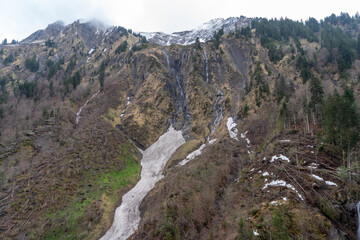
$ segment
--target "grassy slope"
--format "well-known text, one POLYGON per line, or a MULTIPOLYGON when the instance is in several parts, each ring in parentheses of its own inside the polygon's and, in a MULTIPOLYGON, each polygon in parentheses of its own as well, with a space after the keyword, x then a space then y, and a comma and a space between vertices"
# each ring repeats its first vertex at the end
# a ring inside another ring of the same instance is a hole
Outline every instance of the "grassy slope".
POLYGON ((90 232, 84 231, 82 224, 80 224, 90 213, 90 218, 94 218, 95 224, 103 225, 109 217, 103 215, 99 212, 91 213, 93 204, 100 204, 101 208, 104 212, 113 212, 118 203, 119 193, 131 185, 135 184, 139 177, 140 169, 139 163, 135 161, 134 157, 127 151, 126 147, 122 147, 123 154, 119 156, 119 161, 125 163, 124 169, 111 169, 109 172, 100 174, 94 177, 87 176, 84 185, 91 186, 85 194, 81 196, 74 196, 66 208, 61 210, 51 211, 47 212, 47 216, 52 222, 60 224, 55 224, 49 229, 47 231, 46 236, 42 239, 82 239, 89 238, 93 239, 98 237, 102 230, 96 227, 90 232), (111 211, 105 211, 105 209, 109 209, 111 211))

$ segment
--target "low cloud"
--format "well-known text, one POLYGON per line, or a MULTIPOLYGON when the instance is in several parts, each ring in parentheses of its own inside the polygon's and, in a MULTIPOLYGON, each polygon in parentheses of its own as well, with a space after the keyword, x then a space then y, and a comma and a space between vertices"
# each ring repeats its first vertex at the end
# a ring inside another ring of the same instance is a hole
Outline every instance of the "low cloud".
POLYGON ((264 1, 225 0, 221 1, 209 0, 151 0, 134 0, 130 1, 108 0, 63 0, 59 1, 37 0, 2 0, 0 3, 0 39, 8 38, 8 40, 15 39, 20 40, 26 37, 38 29, 44 29, 48 24, 58 20, 62 20, 67 24, 79 19, 89 19, 96 18, 110 25, 117 25, 132 29, 136 31, 161 31, 169 33, 193 28, 211 19, 219 17, 227 17, 244 15, 250 17, 286 17, 299 20, 301 19, 305 20, 310 16, 320 19, 333 13, 347 12, 351 15, 355 14, 356 9, 360 9, 360 3, 348 0, 339 1, 314 1, 306 0, 295 3, 283 0, 264 1))

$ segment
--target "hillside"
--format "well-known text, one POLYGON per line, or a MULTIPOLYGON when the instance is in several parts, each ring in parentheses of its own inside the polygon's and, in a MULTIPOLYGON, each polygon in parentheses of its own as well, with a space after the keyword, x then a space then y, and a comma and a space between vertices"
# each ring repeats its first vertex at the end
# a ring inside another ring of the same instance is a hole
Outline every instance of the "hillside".
POLYGON ((184 140, 164 164, 164 171, 157 172, 158 181, 141 202, 139 226, 130 239, 356 239, 358 219, 356 205, 360 200, 359 117, 360 95, 360 18, 343 14, 330 16, 319 23, 312 17, 304 23, 285 19, 278 20, 239 18, 215 19, 194 30, 171 34, 157 33, 136 33, 121 27, 109 27, 97 21, 85 22, 77 21, 68 25, 58 22, 36 32, 18 44, 0 46, 0 239, 100 239, 112 225, 116 207, 120 206, 123 196, 140 180, 143 154, 171 129, 180 131, 184 140))

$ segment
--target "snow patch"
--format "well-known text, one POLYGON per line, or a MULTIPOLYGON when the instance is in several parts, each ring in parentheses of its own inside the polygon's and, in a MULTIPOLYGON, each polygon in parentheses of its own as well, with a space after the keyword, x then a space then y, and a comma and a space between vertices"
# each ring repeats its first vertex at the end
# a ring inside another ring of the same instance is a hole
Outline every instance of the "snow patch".
POLYGON ((265 177, 270 175, 269 174, 268 172, 267 172, 265 172, 261 175, 265 177))
POLYGON ((227 120, 227 127, 230 137, 231 138, 236 140, 239 141, 238 136, 237 138, 238 130, 236 127, 238 125, 235 123, 233 118, 231 117, 230 116, 227 120))
POLYGON ((285 156, 281 154, 279 156, 275 155, 273 156, 270 162, 273 162, 278 159, 288 162, 290 162, 289 158, 288 158, 285 156))
POLYGON ((311 163, 310 166, 307 166, 312 169, 317 169, 319 165, 320 164, 315 163, 311 163))
POLYGON ((290 184, 288 184, 283 180, 273 180, 272 182, 268 183, 266 183, 264 187, 261 189, 263 190, 267 189, 270 186, 276 187, 277 186, 286 187, 296 192, 301 200, 305 200, 304 199, 300 193, 295 189, 295 187, 290 184))
POLYGON ((253 230, 254 237, 255 236, 259 236, 261 234, 259 234, 257 229, 253 230))
MULTIPOLYGON (((248 132, 247 130, 245 133, 241 133, 241 138, 245 140, 247 144, 247 148, 250 148, 251 147, 250 143, 251 144, 250 140, 246 137, 246 135, 248 132)), ((249 154, 253 153, 253 151, 248 151, 248 155, 249 154)))
POLYGON ((211 145, 217 141, 217 139, 213 139, 209 141, 210 146, 211 145))
POLYGON ((281 143, 291 142, 291 140, 280 140, 281 143))
POLYGON ((163 177, 162 173, 163 169, 167 162, 178 147, 179 147, 186 142, 182 135, 182 131, 177 131, 171 126, 167 132, 160 136, 158 140, 143 152, 143 156, 141 160, 142 169, 141 172, 141 178, 134 188, 133 188, 122 197, 122 203, 116 210, 113 224, 111 227, 101 239, 101 240, 120 239, 126 239, 136 231, 141 219, 139 207, 144 198, 151 190, 159 180, 163 177))
POLYGON ((288 200, 286 199, 288 198, 284 197, 280 200, 275 200, 271 202, 270 201, 270 205, 279 205, 283 204, 288 200))
MULTIPOLYGON (((324 181, 324 179, 314 174, 311 174, 311 176, 312 176, 316 179, 320 181, 324 181)), ((337 186, 337 184, 333 182, 329 181, 325 181, 326 184, 330 186, 337 186)))
MULTIPOLYGON (((206 144, 202 144, 199 148, 187 155, 185 159, 184 159, 180 162, 179 162, 178 166, 183 166, 192 160, 196 157, 200 155, 201 155, 202 152, 206 146, 206 144)), ((210 145, 214 143, 217 140, 215 139, 212 140, 208 142, 210 145)))
POLYGON ((247 130, 245 133, 241 133, 241 138, 244 138, 242 139, 246 138, 246 136, 248 132, 247 130))
POLYGON ((311 174, 314 178, 320 181, 324 181, 324 179, 314 174, 311 174))
POLYGON ((203 150, 206 146, 205 144, 202 144, 198 149, 194 151, 187 155, 185 159, 181 161, 178 165, 181 166, 183 166, 192 160, 196 157, 200 155, 201 155, 201 154, 203 150))
POLYGON ((130 98, 128 96, 127 99, 127 105, 131 104, 130 98))
POLYGON ((96 50, 94 49, 92 47, 88 53, 90 55, 91 54, 96 50))
POLYGON ((330 186, 337 186, 337 184, 333 182, 329 181, 325 181, 326 184, 330 186))

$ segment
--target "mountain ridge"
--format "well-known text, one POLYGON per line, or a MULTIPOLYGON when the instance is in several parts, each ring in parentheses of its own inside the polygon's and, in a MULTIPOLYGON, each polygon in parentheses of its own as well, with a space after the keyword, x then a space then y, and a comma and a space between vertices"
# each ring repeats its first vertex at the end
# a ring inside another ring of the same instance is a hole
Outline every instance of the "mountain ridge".
MULTIPOLYGON (((234 32, 236 29, 241 30, 242 28, 249 27, 251 23, 251 18, 247 18, 242 16, 240 17, 218 18, 213 19, 193 29, 175 32, 168 34, 161 32, 136 32, 146 37, 149 42, 164 46, 168 46, 172 44, 189 45, 194 43, 198 37, 201 42, 203 42, 210 40, 215 32, 223 28, 225 33, 234 32)), ((96 19, 93 19, 88 21, 82 20, 77 20, 70 24, 66 25, 60 20, 48 25, 45 29, 37 31, 19 42, 22 43, 29 43, 41 41, 44 41, 55 38, 67 27, 75 23, 87 25, 96 28, 96 33, 105 32, 109 29, 117 27, 115 26, 108 26, 96 19)))
MULTIPOLYGON (((197 30, 174 33, 179 37, 185 36, 196 41, 197 33, 212 37, 207 41, 186 45, 179 44, 180 40, 173 38, 174 44, 164 46, 122 27, 110 27, 78 21, 65 26, 52 25, 48 30, 33 36, 28 43, 0 47, 0 239, 99 239, 112 225, 115 209, 121 204, 122 198, 140 179, 142 149, 147 149, 173 126, 186 140, 164 164, 163 177, 145 197, 139 207, 141 217, 139 227, 129 239, 356 239, 357 221, 356 205, 359 200, 359 150, 357 116, 360 103, 360 53, 357 49, 360 19, 342 16, 326 19, 321 23, 309 20, 304 23, 285 19, 276 20, 252 19, 251 27, 231 30, 240 18, 228 18, 228 30, 220 31, 227 19, 217 19, 197 30)), ((249 19, 242 18, 247 27, 249 19)))

